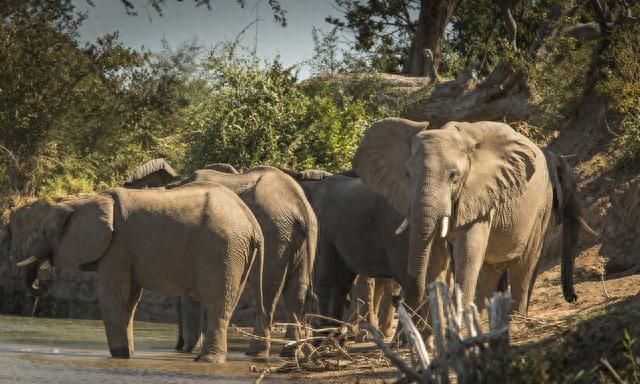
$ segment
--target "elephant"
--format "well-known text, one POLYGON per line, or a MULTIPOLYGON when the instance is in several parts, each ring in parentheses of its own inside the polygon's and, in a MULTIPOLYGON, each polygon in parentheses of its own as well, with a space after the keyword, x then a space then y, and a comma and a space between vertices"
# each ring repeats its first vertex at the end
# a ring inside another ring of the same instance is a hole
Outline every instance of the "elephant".
MULTIPOLYGON (((394 209, 386 198, 372 191, 363 184, 360 178, 353 177, 353 172, 345 172, 316 181, 302 181, 301 184, 316 213, 319 224, 317 264, 315 269, 316 285, 321 314, 337 319, 343 318, 347 296, 357 275, 367 278, 389 278, 395 280, 404 289, 407 279, 406 267, 409 248, 409 234, 405 232, 397 235, 393 232, 403 222, 403 217, 394 209)), ((447 258, 441 258, 441 262, 447 262, 447 258)))
MULTIPOLYGON (((328 182, 320 182, 334 175, 324 170, 314 169, 299 171, 294 171, 283 169, 283 171, 300 183, 318 218, 319 227, 327 226, 326 231, 344 234, 344 239, 350 238, 355 242, 362 239, 358 244, 344 249, 342 256, 346 258, 352 258, 348 251, 358 250, 354 259, 362 255, 384 252, 371 249, 378 245, 367 232, 357 233, 361 226, 353 224, 365 222, 369 213, 366 209, 352 209, 363 201, 368 202, 371 198, 376 199, 377 195, 372 193, 366 188, 361 189, 364 195, 349 201, 347 210, 340 213, 340 209, 326 208, 331 212, 326 215, 320 212, 324 209, 322 199, 328 182), (350 220, 343 220, 346 216, 350 220)), ((395 309, 391 301, 391 295, 398 294, 399 288, 393 280, 385 278, 369 278, 365 275, 357 277, 354 275, 351 281, 344 281, 344 292, 336 306, 344 309, 347 295, 351 297, 350 308, 351 315, 345 316, 349 318, 365 314, 368 322, 376 326, 380 325, 381 330, 385 336, 389 337, 392 330, 393 320, 395 309), (365 304, 360 307, 355 304, 360 301, 365 304)), ((397 216, 391 207, 381 198, 383 205, 372 210, 384 217, 385 213, 397 216)), ((356 176, 352 170, 346 170, 334 176, 346 181, 356 176)), ((342 318, 342 310, 338 313, 322 313, 337 318, 342 318)), ((333 204, 330 197, 324 204, 333 204)), ((318 265, 320 258, 325 256, 318 254, 318 265)), ((323 292, 323 299, 329 296, 323 292)), ((319 287, 318 292, 324 291, 319 287)), ((316 269, 316 274, 321 273, 316 269)), ((390 239, 392 243, 396 239, 390 239)), ((327 286, 333 287, 332 283, 327 286)))
POLYGON ((163 187, 176 180, 179 176, 167 162, 162 158, 157 158, 149 161, 136 168, 129 177, 128 177, 123 186, 127 188, 137 188, 135 189, 154 187, 163 187))
MULTIPOLYGON (((51 266, 97 272, 99 302, 110 352, 114 358, 129 358, 134 352, 133 331, 133 316, 143 288, 167 295, 192 297, 201 301, 206 308, 208 325, 205 340, 196 361, 219 363, 226 361, 228 323, 253 265, 257 276, 262 277, 264 245, 263 237, 259 224, 247 206, 229 189, 219 184, 202 182, 174 190, 115 188, 93 196, 59 203, 49 210, 42 221, 39 232, 31 238, 28 249, 30 257, 17 264, 27 270, 26 283, 36 296, 45 293, 47 287, 37 278, 38 270, 51 266)), ((258 292, 258 322, 266 322, 261 293, 258 292)))
MULTIPOLYGON (((437 129, 427 130, 428 123, 396 118, 388 118, 376 122, 367 130, 353 158, 353 167, 366 187, 383 196, 404 219, 395 232, 402 234, 409 232, 409 241, 405 283, 401 284, 409 306, 415 307, 421 304, 425 295, 425 284, 441 274, 448 256, 442 249, 443 239, 451 245, 455 282, 460 286, 464 306, 472 303, 475 297, 479 273, 483 269, 483 282, 479 287, 478 297, 486 297, 495 290, 502 273, 508 268, 511 279, 511 290, 516 311, 526 314, 531 281, 535 271, 546 231, 552 214, 554 181, 549 172, 549 164, 542 150, 507 124, 495 122, 450 122, 437 129)), ((572 252, 563 252, 563 295, 571 303, 577 299, 572 284, 572 252)))
MULTIPOLYGON (((313 291, 312 280, 313 267, 316 250, 317 226, 316 217, 300 186, 288 176, 276 168, 265 166, 255 167, 243 173, 237 173, 233 167, 227 164, 217 164, 209 166, 222 171, 207 169, 198 170, 185 180, 169 186, 169 188, 179 188, 203 181, 220 183, 235 192, 250 208, 261 227, 265 241, 265 264, 261 286, 267 322, 257 321, 253 333, 263 339, 252 339, 247 355, 268 357, 270 348, 270 328, 278 300, 283 295, 285 307, 292 317, 292 322, 302 317, 304 313, 317 311, 317 299, 313 291)), ((188 352, 197 344, 200 333, 198 330, 200 321, 198 304, 181 297, 179 304, 179 338, 177 346, 188 352)), ((297 328, 289 326, 287 330, 287 338, 299 338, 297 328)), ((257 276, 254 272, 249 279, 256 287, 260 287, 257 276)), ((283 350, 283 355, 292 351, 283 350)))

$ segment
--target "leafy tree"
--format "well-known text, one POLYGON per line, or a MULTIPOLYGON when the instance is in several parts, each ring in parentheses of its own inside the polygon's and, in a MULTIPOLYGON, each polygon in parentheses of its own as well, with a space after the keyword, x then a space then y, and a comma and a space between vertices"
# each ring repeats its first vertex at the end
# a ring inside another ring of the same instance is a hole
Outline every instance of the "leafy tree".
POLYGON ((166 142, 174 133, 178 124, 176 111, 188 104, 186 70, 193 62, 187 53, 181 52, 157 58, 125 48, 118 42, 116 34, 102 37, 95 44, 80 46, 77 40, 77 31, 84 17, 74 14, 70 1, 31 1, 9 4, 0 25, 0 162, 0 177, 5 185, 17 192, 33 192, 60 189, 63 184, 79 184, 93 187, 100 183, 107 185, 122 180, 131 167, 150 156, 157 155, 177 156, 178 146, 166 142))
POLYGON ((339 45, 337 32, 337 28, 334 28, 330 31, 326 33, 322 33, 319 29, 314 26, 312 29, 312 38, 314 49, 313 57, 309 60, 309 64, 313 73, 315 74, 328 73, 335 73, 341 70, 343 58, 339 45))
POLYGON ((426 49, 430 50, 432 54, 431 65, 437 68, 440 62, 443 38, 445 29, 451 19, 457 0, 369 0, 366 4, 356 0, 336 0, 336 4, 341 8, 344 14, 344 18, 327 17, 326 21, 336 26, 340 29, 354 34, 356 39, 355 46, 357 50, 378 52, 380 55, 397 56, 404 73, 415 76, 422 76, 427 75, 426 49))

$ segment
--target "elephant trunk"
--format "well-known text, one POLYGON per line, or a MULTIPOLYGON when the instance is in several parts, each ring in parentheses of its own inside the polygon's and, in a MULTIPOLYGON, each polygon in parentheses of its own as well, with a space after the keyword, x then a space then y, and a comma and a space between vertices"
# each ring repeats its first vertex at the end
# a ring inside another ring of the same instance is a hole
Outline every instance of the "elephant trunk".
POLYGON ((578 299, 574 289, 573 275, 574 269, 574 260, 577 253, 577 248, 578 236, 580 225, 580 220, 579 211, 576 201, 570 201, 565 210, 563 226, 563 243, 561 269, 561 277, 563 294, 566 301, 570 303, 574 302, 578 299))
POLYGON ((442 207, 446 205, 434 201, 433 196, 438 196, 438 194, 428 193, 421 193, 419 199, 412 208, 409 221, 410 235, 409 253, 407 275, 407 286, 405 290, 407 304, 415 309, 421 304, 424 297, 427 272, 433 239, 440 220, 445 216, 442 207))
POLYGON ((50 255, 51 257, 51 250, 46 240, 43 235, 38 235, 33 243, 33 251, 31 256, 17 263, 18 267, 26 269, 25 282, 28 290, 31 295, 38 297, 46 295, 48 291, 47 285, 38 278, 38 271, 46 269, 51 266, 50 255))
POLYGON ((40 270, 39 263, 35 263, 27 267, 25 277, 25 283, 30 294, 35 297, 40 297, 46 295, 48 292, 48 285, 42 281, 38 277, 38 271, 40 270))

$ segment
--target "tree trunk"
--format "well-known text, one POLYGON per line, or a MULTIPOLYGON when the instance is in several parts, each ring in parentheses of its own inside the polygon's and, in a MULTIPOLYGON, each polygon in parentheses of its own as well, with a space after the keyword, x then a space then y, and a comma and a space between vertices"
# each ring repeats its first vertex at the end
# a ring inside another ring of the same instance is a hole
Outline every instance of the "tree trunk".
POLYGON ((437 73, 438 66, 441 58, 442 42, 445 29, 451 18, 457 2, 457 0, 421 0, 421 4, 416 33, 412 38, 408 60, 405 64, 404 71, 407 75, 414 76, 425 76, 431 73, 437 73), (430 63, 426 60, 425 51, 427 49, 431 51, 433 57, 430 63), (430 68, 426 68, 428 63, 430 68))

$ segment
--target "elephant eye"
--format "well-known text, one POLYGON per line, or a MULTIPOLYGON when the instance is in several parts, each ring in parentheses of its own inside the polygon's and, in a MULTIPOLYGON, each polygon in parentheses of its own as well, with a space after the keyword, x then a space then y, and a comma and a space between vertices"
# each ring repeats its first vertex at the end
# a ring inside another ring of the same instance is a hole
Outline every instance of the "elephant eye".
POLYGON ((449 178, 452 183, 457 183, 460 177, 460 172, 456 169, 455 169, 451 171, 449 175, 449 178))

